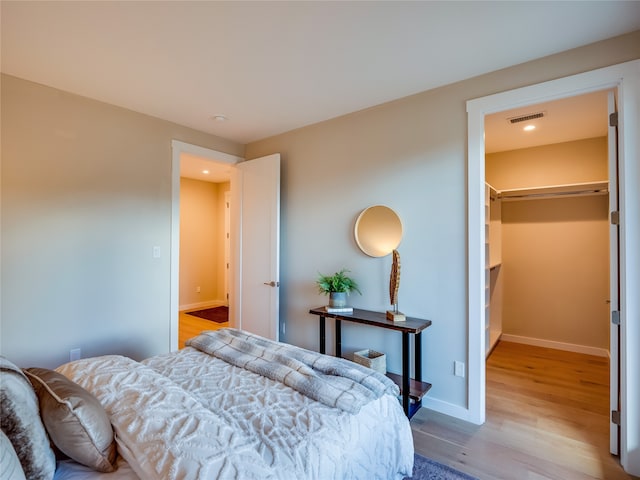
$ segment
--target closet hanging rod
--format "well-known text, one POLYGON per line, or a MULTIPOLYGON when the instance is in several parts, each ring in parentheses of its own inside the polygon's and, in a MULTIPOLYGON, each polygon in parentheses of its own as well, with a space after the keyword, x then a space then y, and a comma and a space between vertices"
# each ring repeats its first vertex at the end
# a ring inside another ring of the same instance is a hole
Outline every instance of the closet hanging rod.
POLYGON ((517 189, 511 189, 498 191, 498 197, 505 201, 512 200, 517 200, 560 197, 594 195, 604 194, 608 193, 608 181, 600 181, 598 182, 592 182, 571 184, 557 185, 517 189))

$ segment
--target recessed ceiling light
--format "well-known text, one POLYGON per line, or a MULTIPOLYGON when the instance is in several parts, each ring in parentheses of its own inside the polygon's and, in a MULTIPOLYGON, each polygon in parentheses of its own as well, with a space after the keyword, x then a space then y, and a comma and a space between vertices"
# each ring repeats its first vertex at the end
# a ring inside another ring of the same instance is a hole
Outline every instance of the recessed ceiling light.
POLYGON ((528 125, 523 128, 524 131, 531 131, 535 130, 536 126, 534 125, 528 125))
POLYGON ((228 120, 227 116, 223 114, 216 114, 212 116, 212 119, 218 122, 223 122, 227 120, 228 120))
POLYGON ((209 174, 210 173, 209 170, 203 170, 202 173, 205 174, 209 174))

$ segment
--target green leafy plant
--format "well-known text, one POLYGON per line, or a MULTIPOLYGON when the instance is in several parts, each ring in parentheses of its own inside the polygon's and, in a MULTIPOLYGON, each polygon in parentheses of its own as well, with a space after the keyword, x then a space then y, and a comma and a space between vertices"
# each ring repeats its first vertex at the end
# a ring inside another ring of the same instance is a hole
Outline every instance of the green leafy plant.
POLYGON ((320 293, 327 295, 333 292, 343 292, 349 294, 353 291, 355 291, 361 294, 357 284, 353 279, 346 275, 350 271, 344 268, 332 275, 327 275, 319 274, 318 278, 316 282, 320 293))

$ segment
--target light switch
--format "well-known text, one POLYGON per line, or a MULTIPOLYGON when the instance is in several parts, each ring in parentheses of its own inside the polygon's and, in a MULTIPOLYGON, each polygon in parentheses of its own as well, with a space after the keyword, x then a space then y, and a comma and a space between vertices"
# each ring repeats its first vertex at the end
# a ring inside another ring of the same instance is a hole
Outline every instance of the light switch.
POLYGON ((153 258, 157 258, 156 259, 161 257, 161 251, 160 246, 154 246, 153 249, 153 258))

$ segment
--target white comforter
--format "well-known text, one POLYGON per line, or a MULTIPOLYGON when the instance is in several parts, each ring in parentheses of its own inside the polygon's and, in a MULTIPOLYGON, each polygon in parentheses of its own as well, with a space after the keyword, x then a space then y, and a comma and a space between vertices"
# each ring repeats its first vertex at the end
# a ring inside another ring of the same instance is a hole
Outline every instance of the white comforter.
POLYGON ((400 479, 411 474, 413 462, 413 443, 409 424, 395 396, 386 395, 366 405, 355 415, 319 403, 278 382, 232 365, 192 348, 151 358, 141 363, 119 356, 109 356, 77 361, 62 366, 58 370, 97 396, 111 417, 120 452, 135 473, 143 479, 253 479, 400 479))

